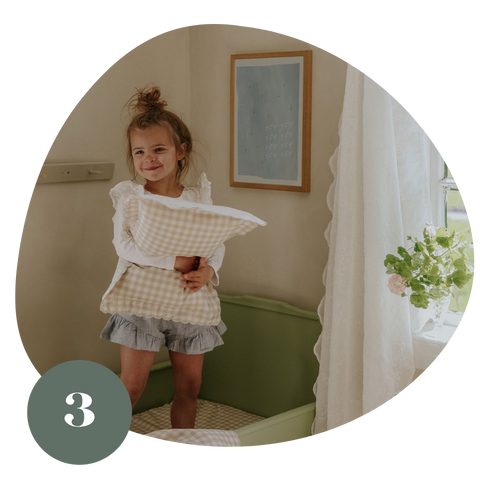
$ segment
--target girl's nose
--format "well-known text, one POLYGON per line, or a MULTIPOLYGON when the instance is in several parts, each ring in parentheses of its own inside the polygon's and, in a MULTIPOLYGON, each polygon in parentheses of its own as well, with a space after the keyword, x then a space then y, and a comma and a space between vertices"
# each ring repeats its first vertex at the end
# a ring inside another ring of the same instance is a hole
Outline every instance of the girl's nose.
POLYGON ((148 154, 146 158, 146 160, 150 162, 155 160, 155 158, 152 154, 148 154))

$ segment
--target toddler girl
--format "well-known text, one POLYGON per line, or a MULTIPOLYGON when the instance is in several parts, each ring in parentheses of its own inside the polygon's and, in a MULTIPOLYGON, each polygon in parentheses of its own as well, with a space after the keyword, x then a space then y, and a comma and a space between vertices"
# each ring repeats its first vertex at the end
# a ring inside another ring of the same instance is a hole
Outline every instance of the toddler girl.
MULTIPOLYGON (((192 143, 190 131, 177 115, 167 110, 158 87, 138 91, 130 105, 135 112, 126 132, 128 165, 134 181, 121 182, 109 192, 116 210, 114 217, 114 244, 119 260, 113 280, 104 297, 111 291, 131 265, 154 267, 182 272, 179 282, 193 294, 209 283, 218 285, 218 271, 222 263, 225 249, 221 244, 209 258, 156 256, 141 250, 130 235, 123 228, 125 200, 132 195, 160 195, 199 203, 212 204, 210 196, 210 185, 205 174, 201 174, 199 185, 192 187, 184 187, 184 178, 191 163, 192 143), (144 185, 136 183, 137 175, 145 180, 144 185)), ((128 390, 133 408, 143 392, 156 354, 162 346, 167 346, 172 364, 175 394, 171 409, 171 428, 194 428, 197 400, 200 388, 204 354, 223 343, 221 336, 227 329, 221 319, 217 325, 196 325, 158 318, 146 318, 127 313, 116 313, 111 316, 100 337, 120 344, 121 360, 121 379, 128 390)))

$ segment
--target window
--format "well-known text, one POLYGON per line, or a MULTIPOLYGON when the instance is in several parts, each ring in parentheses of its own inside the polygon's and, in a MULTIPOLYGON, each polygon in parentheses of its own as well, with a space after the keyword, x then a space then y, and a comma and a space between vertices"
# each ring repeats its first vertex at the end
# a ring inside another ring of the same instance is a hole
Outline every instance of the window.
MULTIPOLYGON (((448 167, 436 150, 432 147, 432 153, 431 157, 432 163, 432 205, 435 217, 434 222, 436 226, 445 226, 453 229, 457 231, 471 229, 463 200, 453 177, 448 167)), ((450 306, 450 312, 447 322, 455 325, 459 322, 467 304, 471 291, 473 280, 471 280, 464 288, 459 289, 454 285, 452 300, 450 306)), ((472 261, 474 255, 472 237, 470 232, 468 238, 473 247, 469 252, 469 256, 472 261)))

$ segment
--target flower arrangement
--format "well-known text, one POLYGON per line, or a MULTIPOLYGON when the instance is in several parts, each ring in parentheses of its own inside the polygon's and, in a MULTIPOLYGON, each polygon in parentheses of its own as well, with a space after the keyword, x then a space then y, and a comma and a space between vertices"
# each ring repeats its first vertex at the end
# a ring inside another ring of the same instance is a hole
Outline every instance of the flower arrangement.
POLYGON ((423 231, 423 241, 409 236, 407 240, 414 244, 411 248, 398 247, 397 251, 398 255, 388 254, 384 262, 386 273, 391 275, 387 285, 392 293, 405 297, 409 288, 411 304, 418 308, 427 309, 430 301, 437 302, 443 298, 451 295, 452 286, 456 285, 460 289, 464 287, 473 276, 473 269, 466 252, 471 248, 465 237, 468 232, 455 232, 444 227, 436 228, 431 224, 427 224, 423 231))

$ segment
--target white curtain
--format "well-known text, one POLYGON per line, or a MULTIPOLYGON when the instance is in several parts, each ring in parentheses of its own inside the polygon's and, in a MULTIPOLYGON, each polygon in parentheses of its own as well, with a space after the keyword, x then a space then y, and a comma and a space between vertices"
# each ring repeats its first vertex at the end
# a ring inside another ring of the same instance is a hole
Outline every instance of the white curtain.
POLYGON ((326 292, 318 310, 323 329, 314 350, 319 362, 319 375, 314 388, 316 399, 316 416, 311 432, 318 433, 340 426, 374 409, 390 399, 410 383, 415 370, 411 333, 421 328, 424 322, 417 309, 410 306, 408 299, 392 294, 387 287, 388 278, 383 262, 387 253, 395 253, 399 245, 407 246, 407 235, 421 237, 425 223, 433 221, 430 197, 430 141, 418 124, 390 95, 362 73, 348 66, 343 111, 339 129, 340 143, 329 163, 335 178, 329 190, 327 201, 333 217, 325 234, 330 250, 324 277, 326 292))

